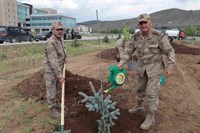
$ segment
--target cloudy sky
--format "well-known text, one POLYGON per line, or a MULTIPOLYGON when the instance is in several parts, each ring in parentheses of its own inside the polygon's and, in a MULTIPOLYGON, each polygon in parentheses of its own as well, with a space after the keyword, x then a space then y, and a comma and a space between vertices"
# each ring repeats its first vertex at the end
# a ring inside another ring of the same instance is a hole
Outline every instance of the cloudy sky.
POLYGON ((52 8, 57 10, 59 14, 76 18, 77 23, 78 22, 82 22, 92 20, 96 20, 96 10, 98 10, 99 18, 99 20, 104 20, 102 21, 111 20, 119 20, 123 19, 134 18, 138 16, 138 14, 146 12, 147 13, 151 13, 162 10, 172 8, 177 8, 187 10, 200 10, 200 0, 16 0, 19 2, 32 4, 35 8, 52 8))

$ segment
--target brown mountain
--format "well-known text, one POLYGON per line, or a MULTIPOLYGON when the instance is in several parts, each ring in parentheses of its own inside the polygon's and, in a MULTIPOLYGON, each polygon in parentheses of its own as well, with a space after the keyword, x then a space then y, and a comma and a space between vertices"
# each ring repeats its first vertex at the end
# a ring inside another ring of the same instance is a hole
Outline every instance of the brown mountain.
MULTIPOLYGON (((154 27, 158 28, 163 27, 181 27, 193 25, 199 25, 200 27, 200 10, 185 10, 174 8, 170 9, 160 11, 153 13, 150 14, 151 17, 154 25, 154 27)), ((113 21, 99 21, 99 23, 100 31, 104 31, 110 29, 120 29, 122 28, 124 23, 130 28, 137 28, 137 18, 131 18, 133 19, 128 19, 113 21)), ((93 31, 97 31, 97 21, 95 20, 91 21, 88 21, 80 23, 77 23, 78 25, 81 24, 91 27, 92 27, 93 31)))

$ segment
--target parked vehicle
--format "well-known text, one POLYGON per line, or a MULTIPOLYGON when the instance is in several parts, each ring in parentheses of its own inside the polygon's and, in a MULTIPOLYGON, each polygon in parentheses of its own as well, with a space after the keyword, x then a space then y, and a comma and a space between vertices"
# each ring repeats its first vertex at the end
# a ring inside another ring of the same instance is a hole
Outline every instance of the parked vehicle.
POLYGON ((82 35, 79 33, 81 32, 75 31, 73 37, 72 34, 73 33, 69 32, 67 34, 67 31, 64 37, 65 40, 69 40, 78 39, 82 39, 82 35))
POLYGON ((78 39, 82 39, 82 35, 78 32, 75 32, 75 37, 73 38, 78 39))
POLYGON ((185 33, 181 30, 175 29, 171 29, 173 30, 166 30, 165 34, 166 33, 167 34, 170 41, 171 42, 174 40, 172 39, 177 39, 181 40, 185 38, 186 38, 186 37, 185 33))
POLYGON ((28 32, 22 28, 18 27, 10 26, 0 26, 0 44, 4 42, 4 41, 12 43, 20 42, 25 41, 30 41, 30 42, 34 41, 34 36, 32 35, 28 32))
POLYGON ((38 41, 42 40, 46 41, 47 39, 51 37, 52 33, 51 31, 44 31, 40 33, 35 35, 34 39, 36 40, 34 41, 38 41))
POLYGON ((186 34, 182 31, 184 30, 180 30, 179 33, 179 38, 177 39, 181 40, 185 38, 186 38, 186 34))
MULTIPOLYGON (((51 37, 52 33, 52 31, 44 31, 38 34, 36 34, 34 39, 36 40, 34 41, 46 40, 51 37)), ((72 37, 71 33, 69 33, 65 32, 63 37, 65 41, 66 40, 71 40, 72 38, 72 37)), ((74 40, 76 38, 77 39, 81 39, 82 37, 79 32, 75 31, 77 32, 74 32, 74 40)))

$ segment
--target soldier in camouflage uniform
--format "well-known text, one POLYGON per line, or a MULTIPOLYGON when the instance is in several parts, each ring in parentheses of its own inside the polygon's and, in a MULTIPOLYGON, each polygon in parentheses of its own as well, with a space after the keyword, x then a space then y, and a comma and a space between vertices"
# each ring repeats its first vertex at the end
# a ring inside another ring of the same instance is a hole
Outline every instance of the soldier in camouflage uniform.
POLYGON ((49 106, 49 109, 51 117, 54 118, 60 117, 60 114, 58 108, 58 102, 56 99, 57 90, 58 86, 60 87, 64 81, 65 80, 62 73, 63 73, 63 69, 66 58, 66 54, 64 48, 63 42, 64 28, 62 23, 60 22, 54 22, 52 26, 52 35, 47 41, 45 45, 45 49, 44 53, 45 53, 44 65, 44 69, 45 73, 44 76, 46 84, 47 97, 47 101, 49 106))
POLYGON ((150 16, 145 13, 138 16, 138 25, 140 29, 141 30, 133 35, 131 43, 125 48, 122 60, 120 62, 118 65, 119 68, 122 68, 123 64, 128 61, 130 57, 135 50, 137 50, 138 55, 137 68, 137 85, 136 96, 137 94, 136 101, 136 106, 129 110, 129 113, 137 113, 143 111, 144 111, 144 105, 143 103, 145 98, 146 98, 148 102, 147 115, 145 121, 141 124, 140 128, 146 130, 150 129, 154 124, 155 120, 154 116, 156 111, 157 110, 159 101, 158 92, 160 85, 160 77, 164 69, 164 64, 162 58, 164 53, 167 57, 168 61, 168 67, 166 73, 166 77, 170 77, 172 74, 173 67, 175 63, 175 55, 174 50, 168 41, 167 36, 164 34, 152 28, 152 24, 150 16))
POLYGON ((121 61, 120 60, 121 57, 122 59, 122 55, 125 47, 125 42, 124 38, 119 38, 116 42, 115 47, 117 51, 117 62, 121 61))

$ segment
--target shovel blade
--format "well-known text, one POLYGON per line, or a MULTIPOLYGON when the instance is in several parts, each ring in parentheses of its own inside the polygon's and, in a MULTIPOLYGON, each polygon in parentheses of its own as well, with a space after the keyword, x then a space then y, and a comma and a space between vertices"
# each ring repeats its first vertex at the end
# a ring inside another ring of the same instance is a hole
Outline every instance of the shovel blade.
POLYGON ((71 133, 71 130, 64 130, 64 125, 61 125, 61 131, 53 131, 53 133, 71 133))
POLYGON ((71 130, 65 130, 63 131, 55 131, 52 133, 71 133, 71 130))

